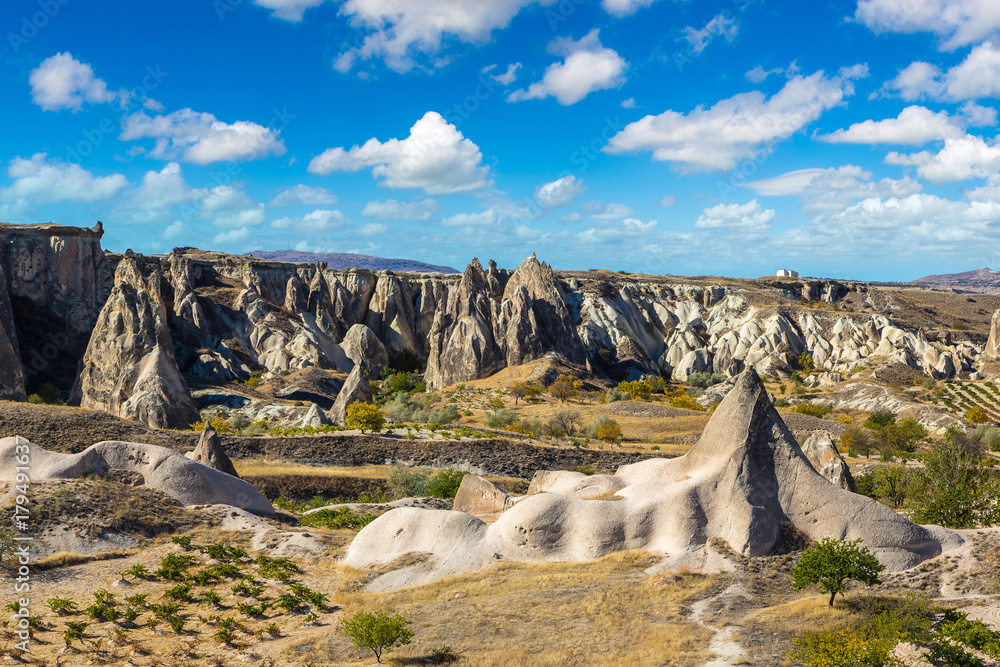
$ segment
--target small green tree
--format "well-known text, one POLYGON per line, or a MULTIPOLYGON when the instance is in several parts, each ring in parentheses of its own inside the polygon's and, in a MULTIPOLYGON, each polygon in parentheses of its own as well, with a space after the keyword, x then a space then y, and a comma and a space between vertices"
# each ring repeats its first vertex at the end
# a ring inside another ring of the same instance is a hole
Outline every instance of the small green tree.
POLYGON ((830 593, 829 605, 833 606, 835 596, 844 591, 849 581, 854 580, 873 585, 880 583, 878 576, 885 568, 868 549, 860 545, 860 539, 850 542, 826 538, 807 549, 802 555, 792 572, 795 588, 800 589, 813 584, 818 584, 823 592, 830 593))
POLYGON ((390 652, 396 647, 409 644, 413 633, 407 626, 413 624, 402 615, 397 613, 391 616, 383 610, 377 610, 371 613, 360 611, 341 621, 338 631, 351 639, 356 647, 372 650, 376 656, 377 662, 381 663, 381 656, 383 652, 390 652))
POLYGON ((381 431, 384 426, 384 415, 383 411, 373 404, 361 402, 357 402, 349 405, 347 409, 346 420, 346 425, 350 428, 355 429, 359 429, 364 433, 366 429, 375 432, 381 431))
POLYGON ((815 368, 815 364, 811 352, 805 351, 798 356, 798 362, 800 366, 807 375, 811 375, 815 368))
POLYGON ((541 394, 541 389, 534 385, 524 382, 520 382, 510 388, 509 393, 515 397, 515 406, 518 405, 519 400, 522 400, 536 397, 541 394))
POLYGON ((970 437, 955 429, 949 429, 944 441, 938 443, 922 457, 925 468, 917 477, 910 492, 911 518, 919 523, 931 523, 958 529, 994 525, 1000 521, 1000 509, 997 504, 1000 499, 1000 481, 990 462, 985 460, 970 437))
POLYGON ((548 390, 550 395, 562 402, 577 397, 581 390, 576 386, 571 377, 561 373, 554 382, 550 385, 548 390))

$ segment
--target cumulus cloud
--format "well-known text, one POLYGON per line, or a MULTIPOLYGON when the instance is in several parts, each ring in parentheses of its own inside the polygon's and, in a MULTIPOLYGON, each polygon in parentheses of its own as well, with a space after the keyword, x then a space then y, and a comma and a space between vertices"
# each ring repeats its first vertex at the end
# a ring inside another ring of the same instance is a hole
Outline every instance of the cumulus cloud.
POLYGON ((923 106, 909 106, 902 110, 897 117, 879 121, 869 120, 853 124, 847 130, 841 129, 818 138, 828 143, 877 144, 884 143, 921 145, 928 142, 963 136, 965 133, 961 123, 944 111, 935 113, 923 106))
POLYGON ((750 231, 765 231, 770 228, 770 223, 776 215, 776 211, 772 209, 762 209, 757 200, 754 199, 745 204, 720 204, 710 208, 706 208, 696 221, 694 227, 700 229, 736 229, 750 231))
POLYGON ((908 34, 927 32, 937 35, 941 40, 941 48, 949 50, 976 43, 998 34, 1000 30, 1000 5, 990 0, 921 0, 917 2, 910 0, 859 0, 855 14, 856 19, 877 33, 890 32, 908 34))
POLYGON ((379 223, 369 223, 357 229, 356 232, 359 236, 366 237, 370 237, 384 235, 390 230, 385 224, 379 223))
POLYGON ((120 140, 131 141, 147 138, 155 139, 155 146, 150 155, 159 159, 176 159, 201 165, 219 161, 244 161, 260 159, 271 155, 282 156, 286 149, 279 136, 280 132, 249 121, 237 121, 231 124, 220 121, 211 113, 200 113, 187 108, 165 115, 148 116, 144 111, 137 112, 125 118, 120 140))
POLYGON ((217 234, 213 239, 213 243, 217 244, 228 245, 248 242, 253 237, 253 233, 249 228, 243 228, 230 230, 230 231, 217 234))
POLYGON ((211 221, 213 225, 224 228, 253 227, 263 224, 265 220, 265 205, 254 200, 245 194, 240 188, 230 185, 222 185, 198 191, 200 208, 199 217, 211 221))
POLYGON ((889 95, 896 95, 909 102, 924 99, 950 101, 958 101, 1000 97, 1000 47, 991 42, 986 42, 973 48, 962 62, 945 71, 934 65, 923 61, 915 61, 900 71, 898 75, 884 84, 880 92, 889 95))
POLYGON ((651 5, 657 0, 601 0, 601 6, 607 12, 618 17, 622 17, 630 15, 641 9, 651 5))
POLYGON ((164 222, 173 219, 173 207, 196 201, 199 197, 199 191, 193 188, 184 180, 179 163, 170 162, 159 171, 152 170, 147 171, 138 187, 129 191, 115 210, 115 216, 129 222, 164 222))
MULTIPOLYGON (((334 61, 334 68, 344 73, 349 72, 358 61, 380 59, 392 70, 402 73, 417 67, 434 68, 448 59, 435 61, 432 57, 441 50, 442 43, 447 37, 466 43, 482 43, 488 39, 493 30, 507 27, 511 19, 524 8, 533 5, 551 5, 557 0, 491 0, 487 2, 469 2, 465 0, 418 0, 407 2, 396 0, 346 0, 340 7, 340 13, 348 18, 351 26, 357 30, 366 32, 361 45, 342 52, 334 61)), ((277 5, 312 5, 316 0, 257 0, 277 5)), ((296 16, 290 7, 287 11, 289 16, 296 16)))
POLYGON ((126 177, 120 174, 98 177, 76 164, 69 164, 56 159, 49 159, 47 153, 35 153, 29 160, 19 156, 9 161, 7 173, 13 180, 12 184, 0 190, 0 201, 8 203, 45 204, 63 201, 69 201, 89 203, 114 197, 128 184, 126 177))
POLYGON ((539 186, 535 192, 534 199, 541 207, 560 207, 570 205, 587 190, 582 180, 570 175, 539 186))
POLYGON ((653 233, 658 225, 658 221, 652 220, 645 222, 635 218, 629 217, 616 222, 607 222, 589 227, 577 235, 577 239, 582 243, 589 244, 605 244, 619 242, 629 239, 641 238, 653 233))
MULTIPOLYGON (((516 62, 508 65, 504 73, 497 75, 490 74, 490 77, 502 85, 508 86, 516 80, 518 71, 522 68, 522 63, 516 62)), ((492 70, 496 68, 496 65, 491 65, 482 69, 480 73, 489 74, 492 70)))
POLYGON ((344 229, 348 222, 346 216, 338 210, 319 209, 300 217, 284 217, 273 221, 270 226, 277 229, 288 229, 305 233, 318 233, 335 231, 344 229))
POLYGON ((105 82, 95 76, 91 65, 78 61, 68 52, 61 52, 46 59, 30 73, 29 78, 33 101, 45 111, 58 111, 64 109, 79 111, 84 103, 98 104, 111 102, 117 95, 108 90, 105 82))
POLYGON ((732 17, 721 13, 713 17, 702 29, 695 29, 689 26, 684 28, 683 39, 688 42, 691 52, 699 55, 715 38, 720 37, 731 43, 736 38, 739 28, 739 23, 732 17))
POLYGON ((673 207, 676 203, 676 196, 669 194, 663 197, 658 203, 659 206, 666 208, 673 207))
POLYGON ((441 221, 441 227, 478 227, 495 228, 499 226, 502 218, 498 211, 494 209, 488 209, 484 211, 475 213, 461 213, 450 216, 441 221))
POLYGON ((361 216, 372 217, 383 220, 424 221, 428 220, 441 210, 440 204, 433 199, 429 198, 420 201, 400 202, 393 199, 381 201, 369 201, 360 213, 361 216))
POLYGON ((758 91, 739 94, 719 102, 707 109, 700 106, 686 114, 670 110, 656 116, 650 115, 628 125, 611 139, 604 150, 609 153, 618 154, 639 151, 651 151, 655 160, 672 162, 684 171, 724 170, 733 168, 739 160, 752 156, 762 145, 787 138, 816 120, 825 111, 842 103, 844 99, 854 93, 853 80, 868 75, 867 67, 863 65, 842 69, 835 77, 828 77, 821 71, 807 77, 795 76, 788 80, 781 90, 768 99, 758 91))
POLYGON ((328 205, 336 203, 337 199, 335 194, 323 187, 315 187, 299 184, 282 190, 270 201, 268 205, 275 208, 299 205, 328 205))
POLYGON ((357 171, 371 167, 373 177, 380 179, 379 186, 394 188, 421 188, 429 194, 451 194, 489 187, 493 184, 488 167, 482 165, 482 154, 479 148, 439 114, 431 111, 413 125, 407 139, 392 139, 382 142, 374 137, 361 146, 356 145, 347 150, 341 147, 328 149, 311 161, 308 169, 311 173, 327 175, 335 171, 357 171))
POLYGON ((801 196, 806 212, 819 213, 841 210, 855 201, 867 198, 902 197, 920 192, 922 188, 919 183, 907 177, 896 179, 887 178, 874 182, 872 172, 855 165, 848 165, 840 167, 823 169, 819 168, 796 170, 771 178, 747 183, 743 186, 753 190, 760 196, 801 196))
POLYGON ((254 0, 255 5, 272 10, 272 15, 277 18, 292 22, 297 22, 301 21, 306 10, 323 4, 326 0, 254 0))
POLYGON ((592 92, 619 86, 625 81, 624 73, 628 64, 613 50, 602 46, 599 40, 599 31, 596 27, 578 41, 567 38, 559 38, 551 42, 548 48, 550 53, 564 56, 564 61, 547 66, 541 81, 533 83, 526 89, 513 91, 506 99, 511 102, 555 97, 560 104, 568 106, 577 103, 592 92))
POLYGON ((916 167, 918 175, 936 184, 950 183, 973 178, 985 178, 1000 170, 1000 146, 996 140, 988 142, 978 136, 966 135, 959 138, 947 139, 942 149, 937 154, 926 151, 910 154, 901 154, 895 151, 888 154, 884 161, 889 164, 916 167))
POLYGON ((596 202, 588 202, 583 206, 584 210, 590 213, 590 218, 598 220, 619 220, 636 215, 636 211, 629 207, 618 203, 610 203, 606 204, 598 201, 596 202))

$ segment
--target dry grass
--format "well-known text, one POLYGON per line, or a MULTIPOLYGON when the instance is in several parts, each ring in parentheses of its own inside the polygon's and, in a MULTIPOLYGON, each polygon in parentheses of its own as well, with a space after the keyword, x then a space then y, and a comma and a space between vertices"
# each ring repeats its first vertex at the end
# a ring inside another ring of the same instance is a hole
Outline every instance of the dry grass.
POLYGON ((296 476, 312 476, 349 477, 373 479, 385 479, 393 467, 384 465, 380 466, 376 465, 351 467, 347 466, 315 466, 279 460, 247 459, 235 459, 232 463, 241 477, 253 477, 262 476, 266 477, 287 475, 296 476))
POLYGON ((851 610, 842 598, 838 598, 836 605, 831 608, 828 604, 828 595, 815 595, 796 599, 753 612, 744 619, 743 624, 747 626, 755 626, 770 633, 799 633, 804 628, 814 631, 831 630, 844 625, 858 616, 851 610))
MULTIPOLYGON (((387 593, 341 592, 336 599, 346 612, 379 607, 396 610, 414 620, 414 643, 389 655, 389 664, 415 664, 444 644, 463 654, 463 664, 544 666, 555 665, 701 665, 711 655, 707 648, 712 631, 688 620, 689 604, 711 591, 716 584, 714 578, 698 574, 650 576, 643 573, 656 559, 640 552, 624 552, 585 564, 502 564, 488 571, 453 577, 422 586, 387 593)), ((302 642, 289 652, 303 662, 312 658, 318 664, 368 664, 371 660, 338 635, 331 634, 302 642)), ((342 591, 354 589, 349 580, 364 573, 344 572, 349 579, 342 591)))

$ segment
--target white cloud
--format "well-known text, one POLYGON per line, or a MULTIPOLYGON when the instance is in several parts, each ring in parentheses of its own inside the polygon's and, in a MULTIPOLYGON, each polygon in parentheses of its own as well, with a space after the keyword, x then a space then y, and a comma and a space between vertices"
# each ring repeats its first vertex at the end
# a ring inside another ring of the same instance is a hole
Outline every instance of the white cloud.
POLYGON ((356 230, 356 232, 359 236, 366 237, 378 236, 386 234, 389 231, 389 227, 381 223, 369 223, 356 230))
POLYGON ((383 143, 373 137, 361 146, 355 146, 348 150, 339 147, 328 149, 311 161, 308 169, 311 173, 327 175, 335 171, 356 171, 371 167, 373 176, 381 179, 378 185, 393 188, 421 188, 429 194, 452 194, 492 186, 488 167, 482 165, 482 154, 477 146, 437 113, 430 111, 413 125, 407 139, 391 139, 383 143))
POLYGON ((621 102, 620 106, 625 109, 629 109, 636 108, 637 104, 634 98, 628 98, 621 102))
POLYGON ((636 215, 636 211, 629 207, 622 204, 614 203, 609 203, 605 205, 603 202, 588 202, 583 207, 585 211, 589 212, 592 219, 601 220, 619 220, 636 215))
MULTIPOLYGON (((507 27, 511 19, 524 8, 533 5, 552 5, 556 0, 491 0, 487 2, 470 2, 466 0, 414 0, 407 2, 396 0, 346 0, 340 7, 340 14, 347 16, 352 27, 359 31, 367 31, 361 45, 343 52, 334 60, 334 68, 344 73, 349 72, 358 61, 380 59, 393 71, 404 73, 418 66, 417 57, 423 56, 421 66, 434 69, 446 63, 449 59, 425 58, 438 53, 446 37, 453 38, 465 43, 484 43, 493 30, 507 27)), ((292 0, 257 0, 277 4, 293 4, 292 0)))
POLYGON ((507 100, 513 102, 534 99, 543 99, 550 96, 555 97, 560 104, 568 106, 580 101, 591 92, 620 86, 625 80, 624 73, 628 65, 615 51, 602 46, 599 40, 599 30, 595 28, 577 42, 569 38, 557 38, 550 43, 548 49, 551 53, 564 56, 563 62, 548 66, 541 81, 533 83, 526 89, 516 90, 508 95, 507 100))
POLYGON ((278 208, 299 205, 328 205, 336 203, 337 199, 335 194, 323 187, 313 187, 299 184, 282 190, 269 202, 269 206, 278 208))
POLYGON ((433 199, 428 198, 421 201, 400 202, 392 199, 381 201, 369 201, 360 213, 361 216, 372 217, 383 220, 427 221, 443 208, 433 199))
POLYGON ((76 164, 69 164, 56 159, 49 159, 46 153, 35 153, 29 160, 18 156, 9 162, 7 173, 14 180, 10 186, 0 189, 0 201, 8 203, 43 204, 65 201, 83 202, 87 203, 112 198, 128 185, 126 177, 121 174, 98 177, 76 164))
POLYGON ((566 223, 576 223, 582 221, 583 217, 580 213, 574 211, 573 213, 560 217, 560 221, 566 223))
POLYGON ((694 222, 694 227, 700 229, 735 229, 751 231, 765 231, 770 228, 770 223, 776 215, 776 211, 772 209, 762 209, 757 200, 754 199, 745 204, 722 204, 709 208, 704 209, 702 215, 694 222))
POLYGON ((759 83, 767 79, 771 75, 783 72, 782 68, 777 68, 769 70, 765 70, 761 65, 756 65, 753 69, 746 72, 744 76, 749 81, 755 83, 759 83))
POLYGON ((676 203, 676 196, 669 194, 663 197, 658 203, 659 206, 666 208, 673 207, 676 203))
POLYGON ((68 52, 61 52, 44 60, 29 76, 33 101, 45 111, 57 111, 63 109, 80 110, 84 102, 91 103, 109 103, 117 96, 108 90, 105 81, 95 77, 91 65, 78 61, 68 52))
POLYGON ((175 221, 166 228, 163 235, 164 239, 173 240, 184 238, 190 234, 190 228, 182 221, 179 220, 175 221))
POLYGON ((815 213, 842 210, 853 202, 864 198, 901 197, 920 192, 922 188, 919 183, 907 177, 898 180, 886 178, 876 182, 872 180, 873 173, 855 165, 847 165, 841 167, 822 169, 817 168, 792 171, 772 178, 747 183, 743 186, 753 190, 760 196, 778 196, 801 195, 805 211, 815 213))
POLYGON ((146 172, 138 188, 130 191, 115 210, 115 216, 130 222, 165 222, 173 218, 172 207, 196 201, 201 194, 186 183, 181 173, 180 165, 171 161, 159 171, 151 170, 146 172))
POLYGON ((651 5, 657 0, 601 0, 601 6, 607 12, 618 17, 622 17, 630 15, 641 9, 651 5))
POLYGON ((654 232, 659 222, 654 219, 646 222, 630 217, 617 222, 607 222, 589 227, 577 235, 577 239, 582 243, 589 244, 603 244, 619 242, 629 239, 644 237, 654 232))
POLYGON ((249 197, 237 187, 229 185, 223 185, 199 191, 200 212, 199 217, 211 221, 213 225, 224 228, 253 227, 263 224, 266 218, 264 204, 255 201, 249 197))
POLYGON ((937 154, 926 151, 911 154, 889 153, 884 161, 889 164, 916 167, 918 175, 936 184, 955 182, 972 178, 985 178, 1000 170, 1000 146, 996 140, 988 143, 978 136, 967 135, 963 137, 946 140, 943 148, 937 154))
POLYGON ((319 209, 300 217, 285 217, 273 221, 270 226, 279 229, 291 229, 299 232, 310 233, 318 233, 336 231, 345 228, 348 222, 346 217, 340 210, 333 210, 319 209))
POLYGON ((535 192, 534 198, 538 205, 544 207, 560 207, 570 205, 587 190, 582 181, 574 176, 570 175, 539 186, 535 192))
MULTIPOLYGON (((495 75, 490 75, 492 79, 505 86, 508 86, 516 80, 518 71, 522 68, 522 63, 516 62, 508 65, 506 70, 503 74, 495 75)), ((495 65, 485 69, 487 72, 495 67, 495 65)))
POLYGON ((815 121, 824 111, 840 104, 854 92, 853 79, 867 76, 867 67, 863 65, 842 69, 836 77, 828 77, 821 71, 807 77, 793 76, 781 90, 768 99, 758 91, 739 94, 719 102, 707 109, 700 106, 686 114, 669 110, 657 116, 650 115, 628 125, 611 139, 604 150, 613 154, 650 150, 655 160, 675 162, 682 170, 724 170, 733 168, 740 159, 751 157, 761 145, 786 138, 815 121))
POLYGON ((714 17, 702 28, 697 30, 689 26, 684 28, 684 39, 689 43, 691 52, 699 55, 717 37, 725 38, 730 43, 737 37, 739 26, 736 19, 721 13, 714 17))
POLYGON ((989 41, 974 47, 962 62, 946 71, 942 71, 939 67, 923 61, 915 61, 902 70, 896 77, 884 84, 881 93, 896 94, 901 98, 908 101, 924 99, 955 101, 1000 97, 1000 48, 989 41))
POLYGON ((831 143, 870 144, 886 143, 920 145, 928 142, 963 136, 965 133, 960 124, 945 111, 935 112, 921 106, 909 106, 902 110, 897 117, 879 121, 869 120, 853 124, 847 130, 841 129, 827 135, 819 136, 820 140, 831 143))
POLYGON ((964 103, 959 112, 962 117, 969 126, 976 127, 992 127, 998 124, 998 114, 996 108, 982 106, 972 101, 968 101, 964 103))
POLYGON ((859 0, 854 17, 877 33, 888 32, 911 34, 929 31, 942 39, 942 48, 950 50, 982 41, 1000 32, 1000 5, 990 0, 859 0))
POLYGON ((488 209, 484 211, 476 213, 461 213, 453 215, 442 220, 441 227, 481 227, 494 228, 499 226, 501 221, 501 215, 494 209, 488 209))
POLYGON ((196 112, 188 108, 165 115, 148 116, 143 110, 130 115, 123 121, 122 141, 131 141, 146 138, 157 140, 150 156, 160 159, 177 159, 201 165, 219 161, 243 161, 260 159, 272 155, 283 155, 286 150, 283 142, 279 136, 280 132, 249 121, 237 121, 231 124, 220 121, 212 114, 196 112))
POLYGON ((321 5, 326 0, 254 0, 254 4, 272 10, 272 15, 277 18, 292 22, 297 22, 302 20, 304 12, 308 9, 321 5))
POLYGON ((213 239, 213 243, 218 244, 234 244, 247 242, 253 237, 253 233, 249 228, 245 228, 235 229, 218 234, 213 239))

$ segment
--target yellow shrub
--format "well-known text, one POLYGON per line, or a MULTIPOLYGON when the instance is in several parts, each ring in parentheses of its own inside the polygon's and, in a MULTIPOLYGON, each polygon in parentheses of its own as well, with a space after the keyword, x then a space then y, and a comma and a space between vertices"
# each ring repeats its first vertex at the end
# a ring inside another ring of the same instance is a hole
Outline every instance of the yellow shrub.
POLYGON ((685 409, 697 411, 705 411, 705 408, 692 397, 684 393, 674 395, 670 402, 670 406, 685 409))
POLYGON ((375 405, 370 403, 357 402, 349 405, 347 409, 346 423, 349 428, 355 429, 359 429, 364 433, 366 429, 375 432, 381 431, 385 423, 383 411, 375 405))

